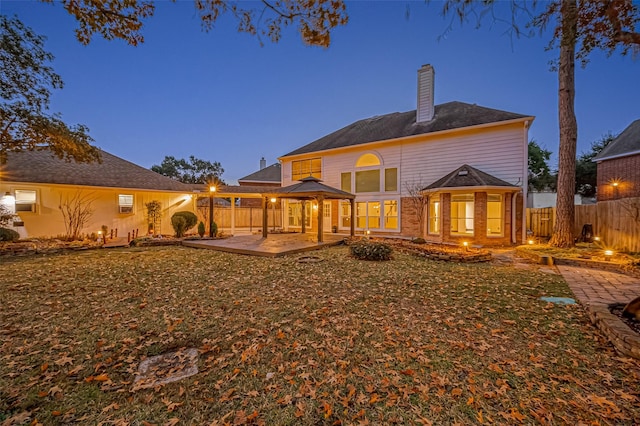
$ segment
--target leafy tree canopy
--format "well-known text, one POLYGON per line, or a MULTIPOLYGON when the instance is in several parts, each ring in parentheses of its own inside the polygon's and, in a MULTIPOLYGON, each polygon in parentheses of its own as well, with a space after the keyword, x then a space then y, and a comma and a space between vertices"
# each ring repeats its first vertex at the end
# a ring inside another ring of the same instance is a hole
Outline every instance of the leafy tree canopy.
POLYGON ((609 133, 604 135, 598 140, 592 143, 590 151, 584 152, 577 158, 576 165, 576 192, 584 196, 591 197, 596 196, 597 174, 597 164, 591 160, 602 151, 609 143, 615 139, 616 135, 609 133))
POLYGON ((51 90, 63 88, 62 80, 49 64, 53 59, 53 55, 44 50, 44 37, 36 34, 16 18, 9 18, 3 15, 0 20, 0 93, 2 100, 0 107, 0 164, 4 163, 8 152, 16 152, 28 150, 47 149, 59 157, 80 162, 100 161, 100 150, 90 144, 94 140, 89 136, 87 127, 83 125, 68 126, 61 118, 59 114, 47 115, 51 90))
POLYGON ((528 144, 528 177, 529 189, 532 190, 541 191, 547 189, 555 190, 556 177, 551 171, 548 164, 551 155, 551 151, 541 148, 536 141, 532 139, 528 144))
MULTIPOLYGON (((305 44, 326 47, 330 45, 330 33, 335 27, 346 24, 348 20, 344 0, 316 0, 312 1, 300 0, 261 0, 257 2, 214 0, 194 0, 195 10, 200 19, 202 27, 205 31, 212 30, 221 15, 230 14, 237 22, 238 32, 245 32, 259 37, 264 36, 274 42, 279 42, 283 28, 295 25, 305 44)), ((142 30, 144 20, 155 13, 155 2, 150 0, 84 0, 80 2, 76 0, 61 0, 63 7, 78 20, 80 26, 76 30, 76 36, 82 44, 88 44, 94 34, 98 33, 108 40, 119 38, 134 46, 144 41, 142 30)), ((40 0, 47 3, 54 3, 54 0, 40 0)))
POLYGON ((212 162, 200 159, 190 156, 188 162, 184 159, 177 159, 172 156, 166 156, 161 164, 152 166, 150 170, 184 183, 197 184, 207 184, 211 183, 220 184, 225 184, 221 177, 224 170, 219 162, 212 162))

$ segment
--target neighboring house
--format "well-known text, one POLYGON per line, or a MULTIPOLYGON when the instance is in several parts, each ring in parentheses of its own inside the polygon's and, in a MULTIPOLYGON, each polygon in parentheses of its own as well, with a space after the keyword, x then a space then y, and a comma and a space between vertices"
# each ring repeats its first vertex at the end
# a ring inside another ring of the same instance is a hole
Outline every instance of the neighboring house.
POLYGON ((61 207, 72 204, 74 199, 82 198, 85 206, 90 205, 91 214, 81 232, 86 234, 95 233, 104 225, 110 230, 118 230, 118 237, 126 237, 128 232, 147 235, 147 210, 144 203, 157 200, 162 205, 161 232, 165 234, 173 234, 170 218, 174 212, 186 210, 195 212, 195 199, 189 186, 102 151, 102 163, 78 163, 61 160, 47 151, 29 151, 17 153, 9 153, 6 164, 0 166, 0 194, 6 194, 1 198, 6 205, 11 200, 8 207, 18 215, 13 227, 23 237, 51 237, 65 234, 66 230, 61 207))
MULTIPOLYGON (((278 158, 282 165, 282 186, 287 186, 307 176, 314 176, 328 185, 356 195, 356 231, 409 237, 422 236, 429 241, 449 243, 469 242, 487 245, 521 243, 526 239, 525 206, 527 182, 527 155, 528 129, 535 117, 458 102, 434 105, 434 69, 426 64, 418 72, 418 110, 372 117, 358 121, 278 158), (424 214, 422 224, 416 211, 416 203, 424 214)), ((341 231, 348 231, 351 219, 350 204, 346 201, 324 201, 324 230, 334 226, 341 231)), ((302 203, 289 201, 286 208, 285 229, 299 230, 302 203)), ((313 214, 304 214, 308 221, 313 214)), ((306 203, 305 208, 314 208, 306 203)))
POLYGON ((593 159, 597 164, 597 202, 617 199, 635 197, 640 197, 640 118, 631 124, 618 136, 612 141, 593 159))
MULTIPOLYGON (((238 179, 238 185, 244 187, 281 187, 281 167, 280 163, 275 163, 266 167, 266 161, 263 156, 260 161, 260 170, 250 174, 242 178, 238 179)), ((245 207, 261 207, 261 200, 258 198, 240 198, 240 206, 245 207)))

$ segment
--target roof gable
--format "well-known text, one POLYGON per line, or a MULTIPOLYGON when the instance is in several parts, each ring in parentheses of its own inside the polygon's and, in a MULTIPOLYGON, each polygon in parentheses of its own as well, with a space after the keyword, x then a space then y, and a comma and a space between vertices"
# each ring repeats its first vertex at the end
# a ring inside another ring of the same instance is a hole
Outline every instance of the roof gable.
POLYGON ((46 150, 35 151, 9 152, 6 164, 1 167, 4 180, 16 182, 47 184, 57 184, 156 190, 191 192, 191 188, 187 185, 149 170, 101 150, 102 163, 82 163, 71 162, 58 158, 46 150))
POLYGON ((503 187, 516 188, 518 187, 473 167, 466 164, 457 169, 434 182, 423 189, 425 191, 446 188, 479 187, 503 187))
POLYGON ((416 110, 393 113, 361 120, 356 122, 286 154, 283 157, 375 142, 410 136, 463 128, 478 125, 526 118, 531 116, 498 110, 461 102, 450 102, 435 106, 435 114, 432 121, 420 123, 416 123, 416 110))
POLYGON ((280 163, 274 163, 274 164, 252 173, 237 180, 240 182, 243 181, 260 182, 281 183, 281 167, 280 163))
POLYGON ((619 135, 604 148, 599 154, 594 157, 593 161, 600 161, 612 158, 621 157, 640 153, 640 118, 632 123, 619 135))

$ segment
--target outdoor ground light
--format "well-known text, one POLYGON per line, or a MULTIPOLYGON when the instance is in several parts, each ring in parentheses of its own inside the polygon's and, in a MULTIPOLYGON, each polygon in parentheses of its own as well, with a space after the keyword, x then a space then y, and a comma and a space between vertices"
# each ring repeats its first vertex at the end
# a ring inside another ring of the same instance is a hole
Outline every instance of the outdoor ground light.
POLYGON ((468 243, 469 242, 465 241, 464 240, 463 245, 466 251, 468 251, 468 243))
POLYGON ((604 253, 605 259, 606 261, 610 261, 614 253, 614 251, 612 250, 605 250, 604 253))
POLYGON ((531 245, 535 244, 534 243, 534 240, 530 240, 532 239, 528 240, 528 244, 531 245))
POLYGON ((594 237, 594 241, 599 242, 600 241, 600 237, 596 237, 598 236, 594 237))

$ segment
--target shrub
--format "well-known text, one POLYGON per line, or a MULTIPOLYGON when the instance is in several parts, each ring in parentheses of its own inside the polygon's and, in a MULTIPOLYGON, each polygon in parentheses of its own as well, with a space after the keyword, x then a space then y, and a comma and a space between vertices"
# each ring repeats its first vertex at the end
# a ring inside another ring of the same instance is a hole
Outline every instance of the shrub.
POLYGON ((202 238, 204 236, 205 232, 205 226, 203 222, 201 222, 203 221, 199 222, 197 230, 199 235, 202 238))
POLYGON ((218 228, 216 222, 212 222, 211 226, 213 231, 213 235, 215 238, 218 234, 218 228))
POLYGON ((14 242, 18 241, 20 237, 19 233, 14 230, 0 227, 0 241, 5 241, 14 242))
POLYGON ((177 237, 183 237, 186 232, 187 231, 195 226, 198 222, 197 217, 194 213, 187 211, 183 211, 174 213, 171 218, 171 222, 177 237))
POLYGON ((176 237, 183 237, 186 231, 186 223, 187 225, 186 219, 182 216, 172 216, 171 221, 172 225, 175 232, 176 237))
POLYGON ((426 242, 426 240, 424 238, 418 237, 411 240, 411 242, 415 244, 425 244, 426 242))
POLYGON ((361 240, 350 245, 351 254, 358 259, 363 260, 372 260, 376 261, 385 260, 390 260, 392 251, 391 247, 389 245, 382 242, 378 242, 367 240, 361 240))

